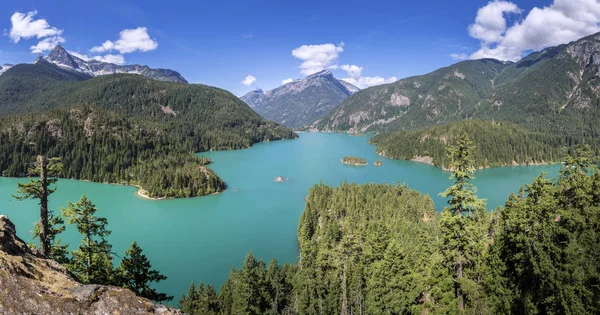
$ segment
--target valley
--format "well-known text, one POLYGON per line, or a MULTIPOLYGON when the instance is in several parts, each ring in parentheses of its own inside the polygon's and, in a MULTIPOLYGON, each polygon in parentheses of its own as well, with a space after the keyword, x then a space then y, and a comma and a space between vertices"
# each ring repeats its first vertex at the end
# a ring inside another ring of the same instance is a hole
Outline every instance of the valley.
POLYGON ((599 314, 600 310, 600 1, 554 0, 543 4, 500 1, 478 4, 464 2, 360 3, 309 2, 293 7, 287 2, 270 3, 190 2, 183 9, 172 3, 8 3, 0 50, 0 296, 0 314, 190 314, 194 315, 453 314, 599 314))

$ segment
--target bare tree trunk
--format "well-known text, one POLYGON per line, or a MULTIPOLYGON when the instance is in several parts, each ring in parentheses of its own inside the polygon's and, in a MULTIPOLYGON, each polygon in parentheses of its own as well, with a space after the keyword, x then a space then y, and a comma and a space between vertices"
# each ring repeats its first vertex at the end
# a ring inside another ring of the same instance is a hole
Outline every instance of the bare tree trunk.
MULTIPOLYGON (((458 309, 462 311, 464 310, 464 304, 463 295, 462 291, 458 282, 455 282, 455 290, 456 296, 458 299, 458 309)), ((462 279, 463 275, 463 269, 462 262, 457 263, 457 270, 456 268, 457 274, 457 279, 462 279)))
POLYGON ((344 267, 342 275, 342 295, 343 293, 342 300, 342 306, 341 315, 347 315, 349 314, 348 309, 347 285, 346 267, 344 264, 344 267))
POLYGON ((50 253, 50 246, 48 238, 48 194, 49 196, 48 188, 47 175, 48 160, 43 156, 39 155, 37 158, 37 163, 40 170, 41 193, 40 204, 40 221, 41 225, 40 234, 40 247, 42 255, 49 257, 50 253))

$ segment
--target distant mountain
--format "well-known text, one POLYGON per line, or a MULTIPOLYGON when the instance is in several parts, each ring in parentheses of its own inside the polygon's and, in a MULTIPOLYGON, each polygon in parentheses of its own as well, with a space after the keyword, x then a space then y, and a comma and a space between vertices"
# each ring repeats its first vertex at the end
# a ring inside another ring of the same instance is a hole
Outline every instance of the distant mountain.
POLYGON ((504 120, 514 122, 533 130, 544 131, 551 129, 556 132, 575 132, 573 125, 585 127, 590 134, 596 132, 600 115, 600 35, 596 34, 566 45, 548 48, 540 52, 536 52, 515 63, 489 59, 464 61, 425 75, 406 78, 391 84, 377 86, 362 90, 348 98, 325 118, 312 125, 312 129, 330 131, 368 132, 373 131, 390 131, 414 129, 471 118, 504 120))
POLYGON ((255 108, 262 100, 265 94, 265 93, 262 89, 258 89, 250 92, 239 98, 247 104, 252 108, 255 108))
POLYGON ((241 97, 242 100, 264 117, 270 120, 281 123, 291 128, 298 128, 312 123, 316 120, 326 115, 346 98, 360 89, 347 82, 336 79, 330 71, 325 70, 320 72, 310 75, 303 79, 296 80, 269 91, 255 90, 241 97))
POLYGON ((104 75, 119 73, 137 74, 142 76, 161 81, 184 83, 188 83, 186 79, 177 72, 169 69, 152 69, 147 66, 137 65, 119 65, 93 60, 84 60, 73 55, 67 52, 62 46, 58 45, 45 57, 42 56, 35 61, 43 59, 64 68, 72 70, 89 75, 93 77, 104 75))

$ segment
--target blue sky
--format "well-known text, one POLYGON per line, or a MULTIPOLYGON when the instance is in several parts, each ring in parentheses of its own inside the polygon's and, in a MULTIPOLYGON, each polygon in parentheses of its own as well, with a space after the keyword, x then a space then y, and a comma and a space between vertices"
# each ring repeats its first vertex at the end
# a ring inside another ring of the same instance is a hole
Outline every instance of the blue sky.
POLYGON ((31 62, 37 56, 30 49, 44 39, 59 35, 65 49, 89 56, 119 55, 128 64, 134 63, 177 70, 191 82, 221 87, 239 95, 256 88, 270 89, 280 85, 283 79, 296 79, 322 68, 329 68, 337 77, 353 79, 366 85, 373 84, 375 76, 385 80, 423 74, 466 58, 493 57, 515 61, 525 52, 577 38, 597 30, 600 17, 600 6, 596 0, 526 0, 509 2, 426 0, 420 1, 244 1, 204 0, 200 1, 128 1, 114 0, 92 1, 0 1, 0 28, 3 32, 0 41, 0 64, 31 62), (30 21, 43 19, 56 34, 28 37, 25 29, 15 44, 15 36, 11 36, 11 18, 16 12, 24 14, 37 11, 30 21), (137 30, 150 36, 138 47, 119 40, 122 30, 137 30), (553 29, 541 26, 558 24, 562 29, 578 24, 565 35, 547 35, 553 29), (109 40, 108 46, 89 51, 109 40), (557 12, 565 16, 555 21, 557 12), (248 86, 241 83, 248 76, 253 76, 247 80, 248 86))

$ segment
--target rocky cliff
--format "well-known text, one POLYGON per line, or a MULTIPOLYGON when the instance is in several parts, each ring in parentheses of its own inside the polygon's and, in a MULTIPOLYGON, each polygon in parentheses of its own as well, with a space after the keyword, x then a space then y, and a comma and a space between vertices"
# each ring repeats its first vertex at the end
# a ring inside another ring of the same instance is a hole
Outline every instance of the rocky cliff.
POLYGON ((0 215, 0 314, 166 314, 182 314, 177 310, 171 309, 143 298, 138 297, 132 292, 126 289, 111 286, 93 285, 82 285, 69 273, 67 269, 54 261, 43 257, 38 253, 30 249, 25 242, 16 236, 15 226, 6 216, 0 215))

